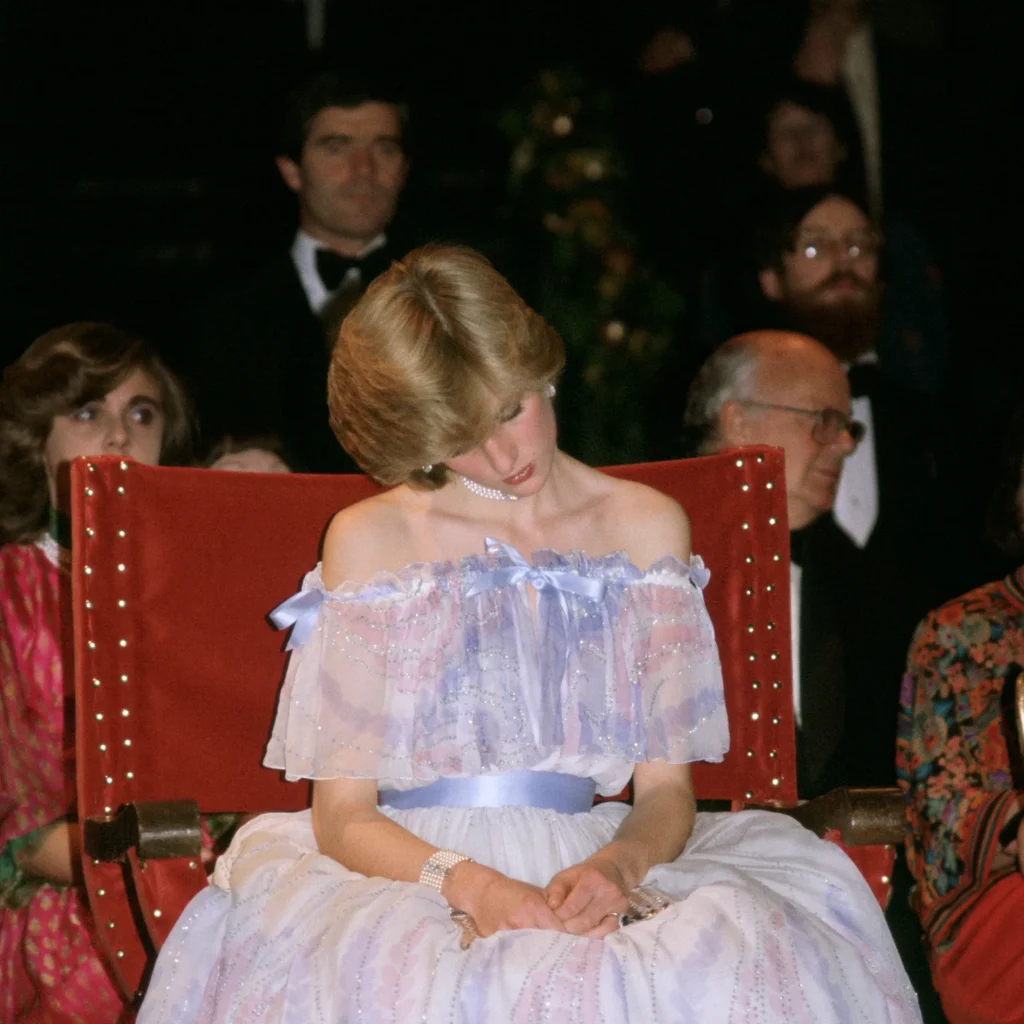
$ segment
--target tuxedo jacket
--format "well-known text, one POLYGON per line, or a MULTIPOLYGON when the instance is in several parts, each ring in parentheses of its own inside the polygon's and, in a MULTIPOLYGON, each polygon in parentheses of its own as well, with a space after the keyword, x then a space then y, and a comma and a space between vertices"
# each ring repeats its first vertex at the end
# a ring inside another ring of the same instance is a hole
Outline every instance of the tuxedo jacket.
POLYGON ((207 305, 198 328, 195 380, 203 439, 208 447, 228 435, 238 440, 269 438, 278 442, 289 465, 297 471, 327 473, 360 471, 340 445, 329 426, 326 391, 330 352, 327 334, 318 317, 311 310, 288 250, 282 250, 249 277, 225 288, 207 305))

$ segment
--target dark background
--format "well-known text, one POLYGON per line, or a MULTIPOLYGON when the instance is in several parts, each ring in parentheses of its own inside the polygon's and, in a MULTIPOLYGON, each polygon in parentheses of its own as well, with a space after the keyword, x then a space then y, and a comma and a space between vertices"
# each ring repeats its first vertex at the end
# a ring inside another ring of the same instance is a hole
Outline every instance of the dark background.
MULTIPOLYGON (((11 0, 0 7, 3 76, 0 104, 4 151, 0 184, 0 366, 12 360, 42 330, 73 319, 104 319, 141 332, 157 342, 172 362, 188 312, 221 274, 289 240, 295 227, 294 204, 272 166, 280 97, 308 65, 304 4, 297 0, 134 2, 11 0)), ((400 214, 416 233, 481 244, 516 228, 501 219, 508 154, 496 117, 541 67, 573 63, 616 88, 637 111, 651 94, 637 70, 637 54, 654 29, 670 20, 694 33, 702 57, 671 100, 684 142, 673 203, 682 195, 700 224, 680 226, 679 245, 696 264, 713 233, 723 138, 743 128, 721 116, 703 133, 694 129, 692 111, 703 105, 728 113, 733 97, 757 93, 766 65, 790 44, 800 5, 789 0, 747 0, 746 38, 723 40, 722 12, 744 5, 711 0, 677 3, 353 4, 332 0, 321 62, 389 70, 404 84, 414 109, 413 173, 400 214)), ((941 125, 942 147, 922 155, 933 190, 921 223, 945 276, 964 402, 983 411, 991 378, 1016 380, 1019 342, 1015 304, 1021 267, 1021 236, 1017 187, 1020 66, 1010 13, 992 5, 953 6, 936 0, 883 0, 891 30, 911 36, 929 63, 934 96, 925 114, 941 125)), ((635 145, 657 144, 642 133, 635 145)))

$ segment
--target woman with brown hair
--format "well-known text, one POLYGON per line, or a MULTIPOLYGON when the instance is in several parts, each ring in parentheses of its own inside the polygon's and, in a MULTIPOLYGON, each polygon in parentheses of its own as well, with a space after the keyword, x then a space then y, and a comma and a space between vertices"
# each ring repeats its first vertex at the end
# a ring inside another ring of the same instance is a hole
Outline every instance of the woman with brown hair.
POLYGON ((67 552, 62 543, 61 492, 66 464, 76 456, 115 455, 150 464, 188 464, 192 457, 193 420, 183 387, 146 342, 105 324, 76 322, 40 336, 4 373, 0 391, 0 909, 0 1021, 113 1022, 125 1008, 93 945, 91 913, 78 879, 78 830, 74 817, 74 774, 73 699, 63 671, 60 590, 67 552))
POLYGON ((342 324, 328 379, 331 422, 340 441, 370 475, 393 488, 337 514, 326 535, 322 563, 276 615, 293 624, 292 654, 265 763, 292 778, 314 779, 311 811, 261 816, 242 826, 207 887, 182 915, 161 951, 139 1021, 508 1021, 801 1020, 916 1021, 916 1005, 874 899, 849 859, 796 824, 771 814, 696 815, 688 761, 721 759, 729 743, 718 653, 701 594, 708 573, 690 552, 688 517, 677 504, 653 489, 595 472, 558 450, 552 398, 563 359, 562 342, 480 255, 466 250, 430 246, 413 252, 373 283, 342 324), (594 794, 615 795, 632 779, 634 803, 593 803, 594 794))

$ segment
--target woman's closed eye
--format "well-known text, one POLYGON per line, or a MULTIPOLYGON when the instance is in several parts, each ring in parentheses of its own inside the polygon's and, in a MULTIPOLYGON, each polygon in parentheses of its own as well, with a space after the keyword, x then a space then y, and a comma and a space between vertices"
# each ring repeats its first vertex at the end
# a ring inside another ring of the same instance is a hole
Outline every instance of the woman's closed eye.
POLYGON ((506 423, 518 417, 523 412, 523 402, 520 400, 513 409, 507 411, 501 414, 498 418, 498 423, 506 423))

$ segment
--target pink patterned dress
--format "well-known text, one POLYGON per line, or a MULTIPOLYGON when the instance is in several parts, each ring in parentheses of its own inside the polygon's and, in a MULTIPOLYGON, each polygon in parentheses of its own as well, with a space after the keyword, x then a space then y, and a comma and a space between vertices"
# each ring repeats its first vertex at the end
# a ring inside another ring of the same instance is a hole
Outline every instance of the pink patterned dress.
POLYGON ((41 844, 50 828, 74 811, 74 757, 72 696, 65 690, 60 639, 59 586, 56 545, 46 544, 0 546, 0 1022, 114 1022, 125 1007, 92 942, 92 918, 81 888, 54 884, 26 875, 19 862, 41 844))

